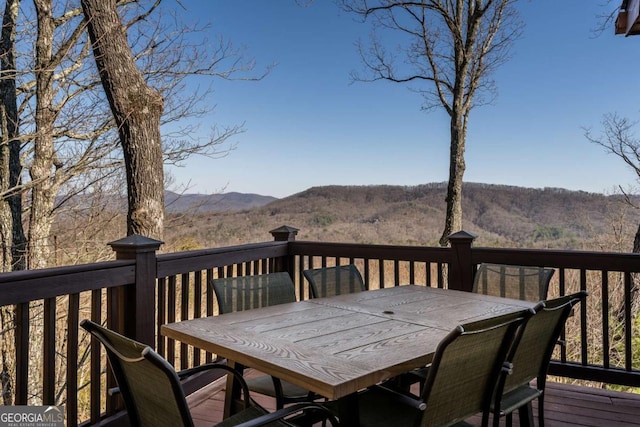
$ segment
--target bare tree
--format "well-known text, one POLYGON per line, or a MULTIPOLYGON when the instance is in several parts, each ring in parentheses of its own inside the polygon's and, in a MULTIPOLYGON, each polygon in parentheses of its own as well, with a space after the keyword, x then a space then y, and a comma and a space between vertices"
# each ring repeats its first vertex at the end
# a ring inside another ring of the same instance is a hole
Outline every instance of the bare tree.
POLYGON ((126 31, 120 20, 115 0, 82 0, 81 2, 98 71, 116 123, 123 151, 126 171, 128 200, 127 234, 140 234, 162 240, 164 221, 164 180, 160 125, 164 102, 160 93, 147 84, 137 66, 129 46, 126 31))
MULTIPOLYGON (((19 49, 14 56, 1 53, 3 71, 0 75, 0 88, 2 95, 2 143, 0 147, 0 201, 0 230, 6 250, 14 249, 14 268, 24 268, 17 263, 25 253, 24 242, 29 241, 29 266, 34 269, 52 262, 51 253, 54 243, 51 237, 51 223, 66 204, 83 205, 74 198, 86 198, 103 191, 99 188, 116 173, 123 173, 123 154, 119 144, 118 132, 93 61, 86 34, 82 9, 77 3, 54 0, 32 0, 19 7, 18 0, 6 1, 1 48, 6 51, 12 46, 16 26, 18 30, 19 49), (29 218, 28 239, 22 231, 22 216, 25 212, 29 218), (15 243, 6 237, 13 226, 15 243), (24 12, 17 21, 18 9, 24 12)), ((213 108, 209 98, 211 87, 196 90, 187 86, 188 78, 199 75, 211 82, 214 78, 260 80, 270 68, 260 75, 253 75, 254 62, 222 38, 212 42, 203 37, 206 26, 188 27, 181 23, 178 16, 164 16, 152 0, 120 0, 118 6, 128 32, 134 58, 148 83, 160 92, 166 101, 161 125, 171 124, 171 132, 163 135, 162 152, 164 163, 179 164, 192 154, 219 158, 233 147, 226 144, 228 138, 243 131, 242 125, 213 127, 208 137, 194 138, 193 121, 181 121, 209 113, 213 108)))
POLYGON ((75 45, 83 30, 81 26, 77 26, 70 34, 61 41, 59 48, 54 51, 54 32, 57 26, 53 13, 53 0, 33 0, 37 18, 37 34, 35 48, 35 91, 36 97, 34 146, 31 165, 29 170, 32 184, 31 189, 31 202, 29 219, 28 268, 41 268, 47 265, 49 247, 46 243, 49 237, 53 217, 51 213, 55 205, 57 191, 64 179, 64 175, 61 170, 63 165, 55 150, 54 143, 55 124, 59 110, 54 99, 56 95, 54 74, 56 69, 62 64, 70 47, 75 45))
MULTIPOLYGON (((602 146, 607 152, 615 155, 621 159, 636 175, 639 184, 640 182, 640 139, 637 138, 633 130, 636 123, 626 118, 621 117, 616 114, 608 114, 603 117, 602 124, 603 129, 601 135, 594 135, 591 130, 585 130, 585 137, 592 143, 602 146)), ((636 274, 632 275, 633 281, 633 285, 631 290, 632 312, 636 312, 640 307, 640 277, 636 274)), ((619 188, 624 197, 627 204, 635 209, 640 210, 640 205, 637 196, 635 197, 621 186, 619 188)), ((639 222, 633 241, 632 251, 635 253, 640 253, 640 224, 639 222)), ((624 314, 624 306, 621 306, 618 311, 619 315, 624 314)))
POLYGON ((508 59, 509 50, 513 42, 520 34, 522 26, 518 19, 514 4, 517 0, 433 0, 411 1, 385 0, 340 0, 342 8, 360 16, 365 20, 373 20, 374 30, 369 46, 358 43, 360 55, 365 68, 364 74, 353 73, 354 81, 375 81, 382 80, 411 85, 411 89, 422 95, 424 100, 423 109, 443 108, 450 117, 450 162, 445 225, 440 241, 440 245, 447 245, 449 234, 462 228, 462 191, 463 177, 466 167, 464 157, 468 120, 472 108, 493 101, 496 89, 490 74, 508 59), (382 40, 386 32, 402 37, 400 44, 391 51, 386 48, 382 40))
MULTIPOLYGON (((607 152, 615 155, 621 159, 636 175, 640 184, 640 141, 635 135, 633 129, 636 123, 627 118, 620 117, 616 114, 608 114, 604 116, 602 123, 603 131, 601 135, 594 135, 590 129, 585 130, 585 137, 592 143, 602 146, 607 152)), ((639 209, 638 200, 621 186, 619 188, 625 198, 626 202, 635 209, 639 209)), ((640 254, 640 223, 634 237, 632 251, 640 254)))
MULTIPOLYGON (((0 193, 8 195, 0 199, 0 236, 2 240, 2 252, 1 271, 7 271, 24 269, 24 235, 21 218, 22 213, 21 196, 11 191, 19 183, 21 171, 19 157, 20 148, 19 133, 19 121, 17 105, 16 80, 15 37, 20 3, 19 0, 7 0, 3 13, 0 46, 0 193)), ((0 391, 3 405, 11 405, 13 401, 13 376, 15 361, 11 350, 14 339, 15 313, 13 306, 5 306, 0 308, 0 361, 0 391)))
POLYGON ((0 194, 7 194, 0 199, 0 235, 2 239, 2 271, 21 270, 26 267, 25 256, 25 249, 26 241, 22 224, 22 198, 20 192, 12 190, 19 186, 21 179, 20 149, 18 104, 16 88, 16 76, 15 39, 20 0, 8 0, 5 4, 2 22, 2 31, 0 45, 0 194))
MULTIPOLYGON (((253 61, 245 62, 242 55, 230 44, 220 40, 209 62, 198 61, 199 49, 192 50, 192 56, 185 55, 184 32, 178 31, 169 39, 168 48, 163 48, 155 32, 150 35, 142 33, 131 40, 147 40, 140 52, 153 52, 152 58, 161 58, 162 66, 144 67, 152 72, 143 74, 137 66, 136 57, 129 46, 126 31, 129 25, 123 25, 116 7, 116 1, 105 3, 87 0, 81 2, 85 16, 97 66, 105 92, 114 116, 123 150, 127 174, 129 210, 127 220, 128 234, 136 233, 158 238, 162 236, 164 208, 162 158, 163 152, 165 161, 178 163, 194 153, 212 156, 220 154, 214 148, 230 136, 242 131, 240 126, 222 129, 214 129, 212 139, 203 142, 173 139, 162 144, 160 136, 163 109, 168 106, 174 111, 170 116, 175 117, 175 110, 180 111, 179 117, 184 118, 187 113, 194 114, 194 97, 173 96, 185 76, 201 75, 229 79, 261 80, 268 72, 269 68, 260 76, 237 77, 237 75, 254 69, 253 61), (175 98, 184 101, 171 103, 175 98)), ((139 15, 146 19, 162 2, 157 0, 146 13, 139 15)))
POLYGON ((616 31, 617 18, 620 11, 626 9, 628 4, 628 0, 603 0, 600 5, 602 10, 597 16, 598 21, 596 26, 593 30, 594 34, 598 35, 598 36, 605 32, 611 32, 616 31))

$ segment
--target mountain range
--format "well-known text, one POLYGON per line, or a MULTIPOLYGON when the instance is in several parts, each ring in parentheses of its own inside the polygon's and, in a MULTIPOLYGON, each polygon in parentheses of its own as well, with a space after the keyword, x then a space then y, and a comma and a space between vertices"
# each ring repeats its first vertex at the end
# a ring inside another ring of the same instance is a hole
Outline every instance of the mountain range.
POLYGON ((165 204, 167 213, 174 213, 188 211, 197 212, 220 211, 231 211, 248 209, 263 206, 278 199, 274 197, 258 195, 259 194, 233 192, 207 195, 203 194, 180 194, 166 190, 165 195, 165 204))
MULTIPOLYGON (((168 210, 168 221, 179 206, 197 206, 197 211, 190 215, 173 215, 173 219, 181 224, 171 228, 181 233, 176 239, 188 238, 191 246, 208 247, 270 240, 268 231, 285 224, 299 229, 298 239, 364 243, 436 245, 444 227, 446 183, 432 183, 415 186, 331 186, 315 187, 281 199, 260 195, 229 193, 218 197, 196 195, 180 196, 168 210)), ((463 189, 463 229, 477 235, 476 244, 485 246, 572 248, 577 249, 594 248, 600 250, 630 250, 639 220, 638 212, 626 203, 622 195, 608 195, 555 188, 536 189, 512 186, 471 183, 465 183, 463 189)))

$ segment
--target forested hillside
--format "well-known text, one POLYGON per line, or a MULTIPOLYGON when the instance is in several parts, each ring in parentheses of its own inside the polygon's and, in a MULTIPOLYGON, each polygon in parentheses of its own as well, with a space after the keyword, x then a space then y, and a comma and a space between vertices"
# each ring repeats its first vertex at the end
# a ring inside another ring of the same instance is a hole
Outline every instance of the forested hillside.
MULTIPOLYGON (((191 249, 270 240, 269 230, 284 225, 300 228, 297 239, 387 244, 436 245, 444 224, 446 183, 437 183, 415 186, 336 186, 316 187, 257 208, 239 211, 175 214, 169 218, 173 225, 166 233, 167 249, 191 249)), ((464 229, 478 236, 476 246, 537 247, 629 251, 640 215, 623 203, 621 197, 551 188, 540 189, 468 183, 464 186, 464 229)))

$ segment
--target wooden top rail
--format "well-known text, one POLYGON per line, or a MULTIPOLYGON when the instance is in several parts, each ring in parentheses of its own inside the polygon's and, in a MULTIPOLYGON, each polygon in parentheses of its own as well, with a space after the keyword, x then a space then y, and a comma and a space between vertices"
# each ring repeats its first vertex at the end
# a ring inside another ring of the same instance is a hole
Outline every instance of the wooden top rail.
POLYGON ((78 293, 85 291, 119 286, 135 283, 135 271, 136 265, 133 260, 117 260, 90 264, 34 270, 10 272, 0 274, 0 306, 30 302, 31 301, 78 293))
POLYGON ((222 248, 189 251, 171 254, 162 254, 157 256, 157 277, 160 278, 185 273, 250 261, 269 258, 283 257, 289 255, 288 246, 288 242, 267 242, 241 245, 222 248))
POLYGON ((449 263, 452 262, 452 253, 450 248, 438 247, 408 246, 338 243, 326 242, 304 241, 294 241, 289 243, 289 255, 318 256, 352 258, 401 260, 406 261, 421 261, 449 263))
POLYGON ((476 265, 482 262, 501 264, 543 266, 561 268, 629 272, 640 272, 640 253, 603 252, 589 251, 565 250, 531 249, 497 248, 471 248, 472 260, 476 265))

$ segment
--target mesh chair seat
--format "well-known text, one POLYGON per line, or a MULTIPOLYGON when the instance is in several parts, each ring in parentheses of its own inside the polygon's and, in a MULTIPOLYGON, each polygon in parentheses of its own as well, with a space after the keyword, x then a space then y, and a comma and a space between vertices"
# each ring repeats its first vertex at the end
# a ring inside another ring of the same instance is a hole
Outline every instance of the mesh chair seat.
POLYGON ((419 408, 408 405, 401 410, 398 410, 398 404, 389 394, 386 390, 379 387, 373 387, 358 396, 358 402, 360 426, 375 427, 404 426, 414 426, 419 425, 423 412, 419 408))
POLYGON ((479 267, 474 277, 473 292, 496 296, 535 302, 545 300, 547 296, 550 281, 554 273, 554 269, 538 267, 482 263, 479 267))
POLYGON ((518 387, 510 391, 503 394, 500 403, 500 410, 502 414, 509 414, 526 404, 540 397, 543 393, 543 391, 533 387, 527 385, 518 387))
MULTIPOLYGON (((257 377, 246 379, 249 389, 253 392, 273 397, 276 397, 276 395, 273 378, 268 375, 262 375, 257 377)), ((310 400, 309 392, 307 389, 298 386, 287 381, 281 381, 280 382, 285 400, 305 401, 310 400)))
POLYGON ((329 297, 337 295, 359 292, 366 290, 365 284, 359 271, 355 265, 351 264, 340 266, 309 269, 302 272, 310 284, 311 298, 329 297))
MULTIPOLYGON (((266 414, 268 412, 262 408, 258 406, 253 406, 236 414, 232 415, 216 425, 216 427, 233 427, 238 425, 242 423, 250 421, 266 414)), ((275 422, 267 424, 270 427, 290 427, 290 424, 286 424, 280 421, 275 421, 275 422)))
MULTIPOLYGON (((266 274, 212 279, 211 285, 216 297, 220 314, 242 311, 292 302, 296 302, 295 287, 288 273, 284 272, 266 274)), ((248 386, 251 391, 272 397, 276 399, 276 407, 279 409, 290 403, 309 401, 314 400, 316 396, 303 388, 267 375, 246 379, 248 386)))

